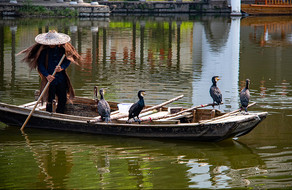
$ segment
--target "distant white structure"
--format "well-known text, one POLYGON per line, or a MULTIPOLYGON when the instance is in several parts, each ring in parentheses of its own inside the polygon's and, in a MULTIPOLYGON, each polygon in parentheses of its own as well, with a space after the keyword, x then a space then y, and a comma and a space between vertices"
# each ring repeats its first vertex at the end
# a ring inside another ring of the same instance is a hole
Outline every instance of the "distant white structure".
POLYGON ((98 0, 92 0, 91 3, 91 5, 98 5, 100 4, 96 1, 98 0))
POLYGON ((69 4, 72 5, 77 5, 77 1, 73 0, 71 0, 69 4))
POLYGON ((231 16, 240 16, 242 15, 241 10, 241 0, 231 0, 231 16))

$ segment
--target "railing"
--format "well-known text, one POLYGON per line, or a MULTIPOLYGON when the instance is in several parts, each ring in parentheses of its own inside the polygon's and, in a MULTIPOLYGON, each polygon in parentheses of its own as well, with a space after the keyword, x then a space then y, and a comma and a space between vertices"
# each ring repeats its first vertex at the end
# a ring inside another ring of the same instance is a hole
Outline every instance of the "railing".
POLYGON ((255 3, 258 4, 273 5, 290 5, 292 4, 292 0, 255 0, 255 3))

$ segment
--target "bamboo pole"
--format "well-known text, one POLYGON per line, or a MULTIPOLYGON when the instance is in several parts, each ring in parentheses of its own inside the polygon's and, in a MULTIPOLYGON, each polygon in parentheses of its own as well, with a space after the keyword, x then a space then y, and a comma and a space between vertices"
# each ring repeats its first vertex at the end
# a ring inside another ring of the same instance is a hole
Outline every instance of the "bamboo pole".
MULTIPOLYGON (((184 95, 181 95, 177 97, 162 103, 158 105, 153 106, 149 108, 144 109, 140 112, 142 113, 156 109, 160 108, 175 101, 184 97, 184 95)), ((126 113, 121 115, 119 114, 120 115, 116 115, 112 117, 111 116, 111 120, 115 120, 123 118, 128 117, 128 113, 126 113)))
MULTIPOLYGON (((33 108, 30 113, 26 120, 22 126, 20 130, 23 131, 23 129, 26 125, 31 117, 37 106, 39 102, 40 101, 47 90, 51 82, 48 81, 45 87, 42 92, 33 108)), ((59 62, 57 66, 60 66, 64 59, 65 58, 65 54, 64 54, 59 62)), ((56 72, 56 71, 55 69, 52 75, 53 76, 55 76, 56 72)))
POLYGON ((164 119, 177 116, 183 114, 183 113, 192 111, 197 109, 200 108, 211 106, 215 105, 212 103, 208 103, 210 104, 206 104, 192 107, 193 108, 186 109, 176 113, 168 115, 160 116, 152 118, 151 117, 142 119, 139 119, 142 121, 140 122, 152 120, 164 119))
MULTIPOLYGON (((202 121, 204 122, 200 122, 198 123, 203 124, 214 120, 221 119, 225 117, 229 116, 240 111, 242 109, 240 108, 231 112, 229 112, 221 116, 213 118, 213 119, 202 121)), ((248 108, 255 105, 257 103, 255 102, 253 103, 248 105, 247 108, 248 108)))

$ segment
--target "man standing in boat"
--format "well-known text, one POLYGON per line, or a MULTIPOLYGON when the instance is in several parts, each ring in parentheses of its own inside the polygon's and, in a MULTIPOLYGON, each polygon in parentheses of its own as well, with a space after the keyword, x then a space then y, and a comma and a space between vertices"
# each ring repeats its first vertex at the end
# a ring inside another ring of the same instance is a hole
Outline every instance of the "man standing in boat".
POLYGON ((51 30, 47 33, 38 34, 35 39, 36 43, 32 46, 20 52, 19 54, 25 54, 23 61, 27 62, 31 69, 37 69, 41 78, 41 85, 40 92, 41 92, 49 81, 50 83, 49 90, 45 92, 41 102, 47 101, 46 111, 52 112, 52 103, 56 95, 58 98, 58 105, 56 111, 58 113, 64 113, 67 100, 67 95, 70 99, 74 98, 74 90, 71 84, 69 77, 66 72, 66 68, 70 65, 71 62, 77 64, 80 60, 80 56, 75 49, 69 42, 71 39, 68 35, 54 31, 55 30, 51 30), (59 67, 58 64, 61 59, 65 53, 65 57, 63 61, 59 67), (56 71, 55 77, 53 75, 54 71, 56 71))

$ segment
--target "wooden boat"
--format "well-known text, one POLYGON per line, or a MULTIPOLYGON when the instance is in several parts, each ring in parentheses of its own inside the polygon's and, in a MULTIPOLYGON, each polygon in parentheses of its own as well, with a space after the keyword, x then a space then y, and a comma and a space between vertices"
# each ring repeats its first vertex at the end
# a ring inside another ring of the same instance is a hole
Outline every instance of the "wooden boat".
POLYGON ((255 3, 256 4, 241 4, 241 10, 246 13, 250 15, 288 15, 292 14, 292 7, 291 0, 256 0, 255 3))
MULTIPOLYGON (((206 109, 191 109, 173 108, 162 106, 147 106, 143 113, 140 114, 141 124, 137 122, 127 123, 127 114, 118 112, 118 103, 114 102, 109 102, 112 110, 111 117, 113 121, 108 123, 100 121, 97 112, 96 100, 87 98, 76 97, 71 104, 67 104, 68 108, 66 114, 50 113, 45 111, 45 105, 38 105, 27 125, 24 129, 31 128, 38 128, 67 131, 81 132, 108 135, 115 135, 136 137, 169 138, 190 140, 203 141, 218 141, 234 137, 238 137, 247 134, 259 124, 267 116, 267 112, 243 114, 239 112, 222 113, 218 110, 206 109), (156 108, 154 111, 152 108, 156 108)), ((32 102, 27 104, 17 106, 3 103, 0 103, 0 121, 8 125, 22 126, 36 102, 32 102)))

